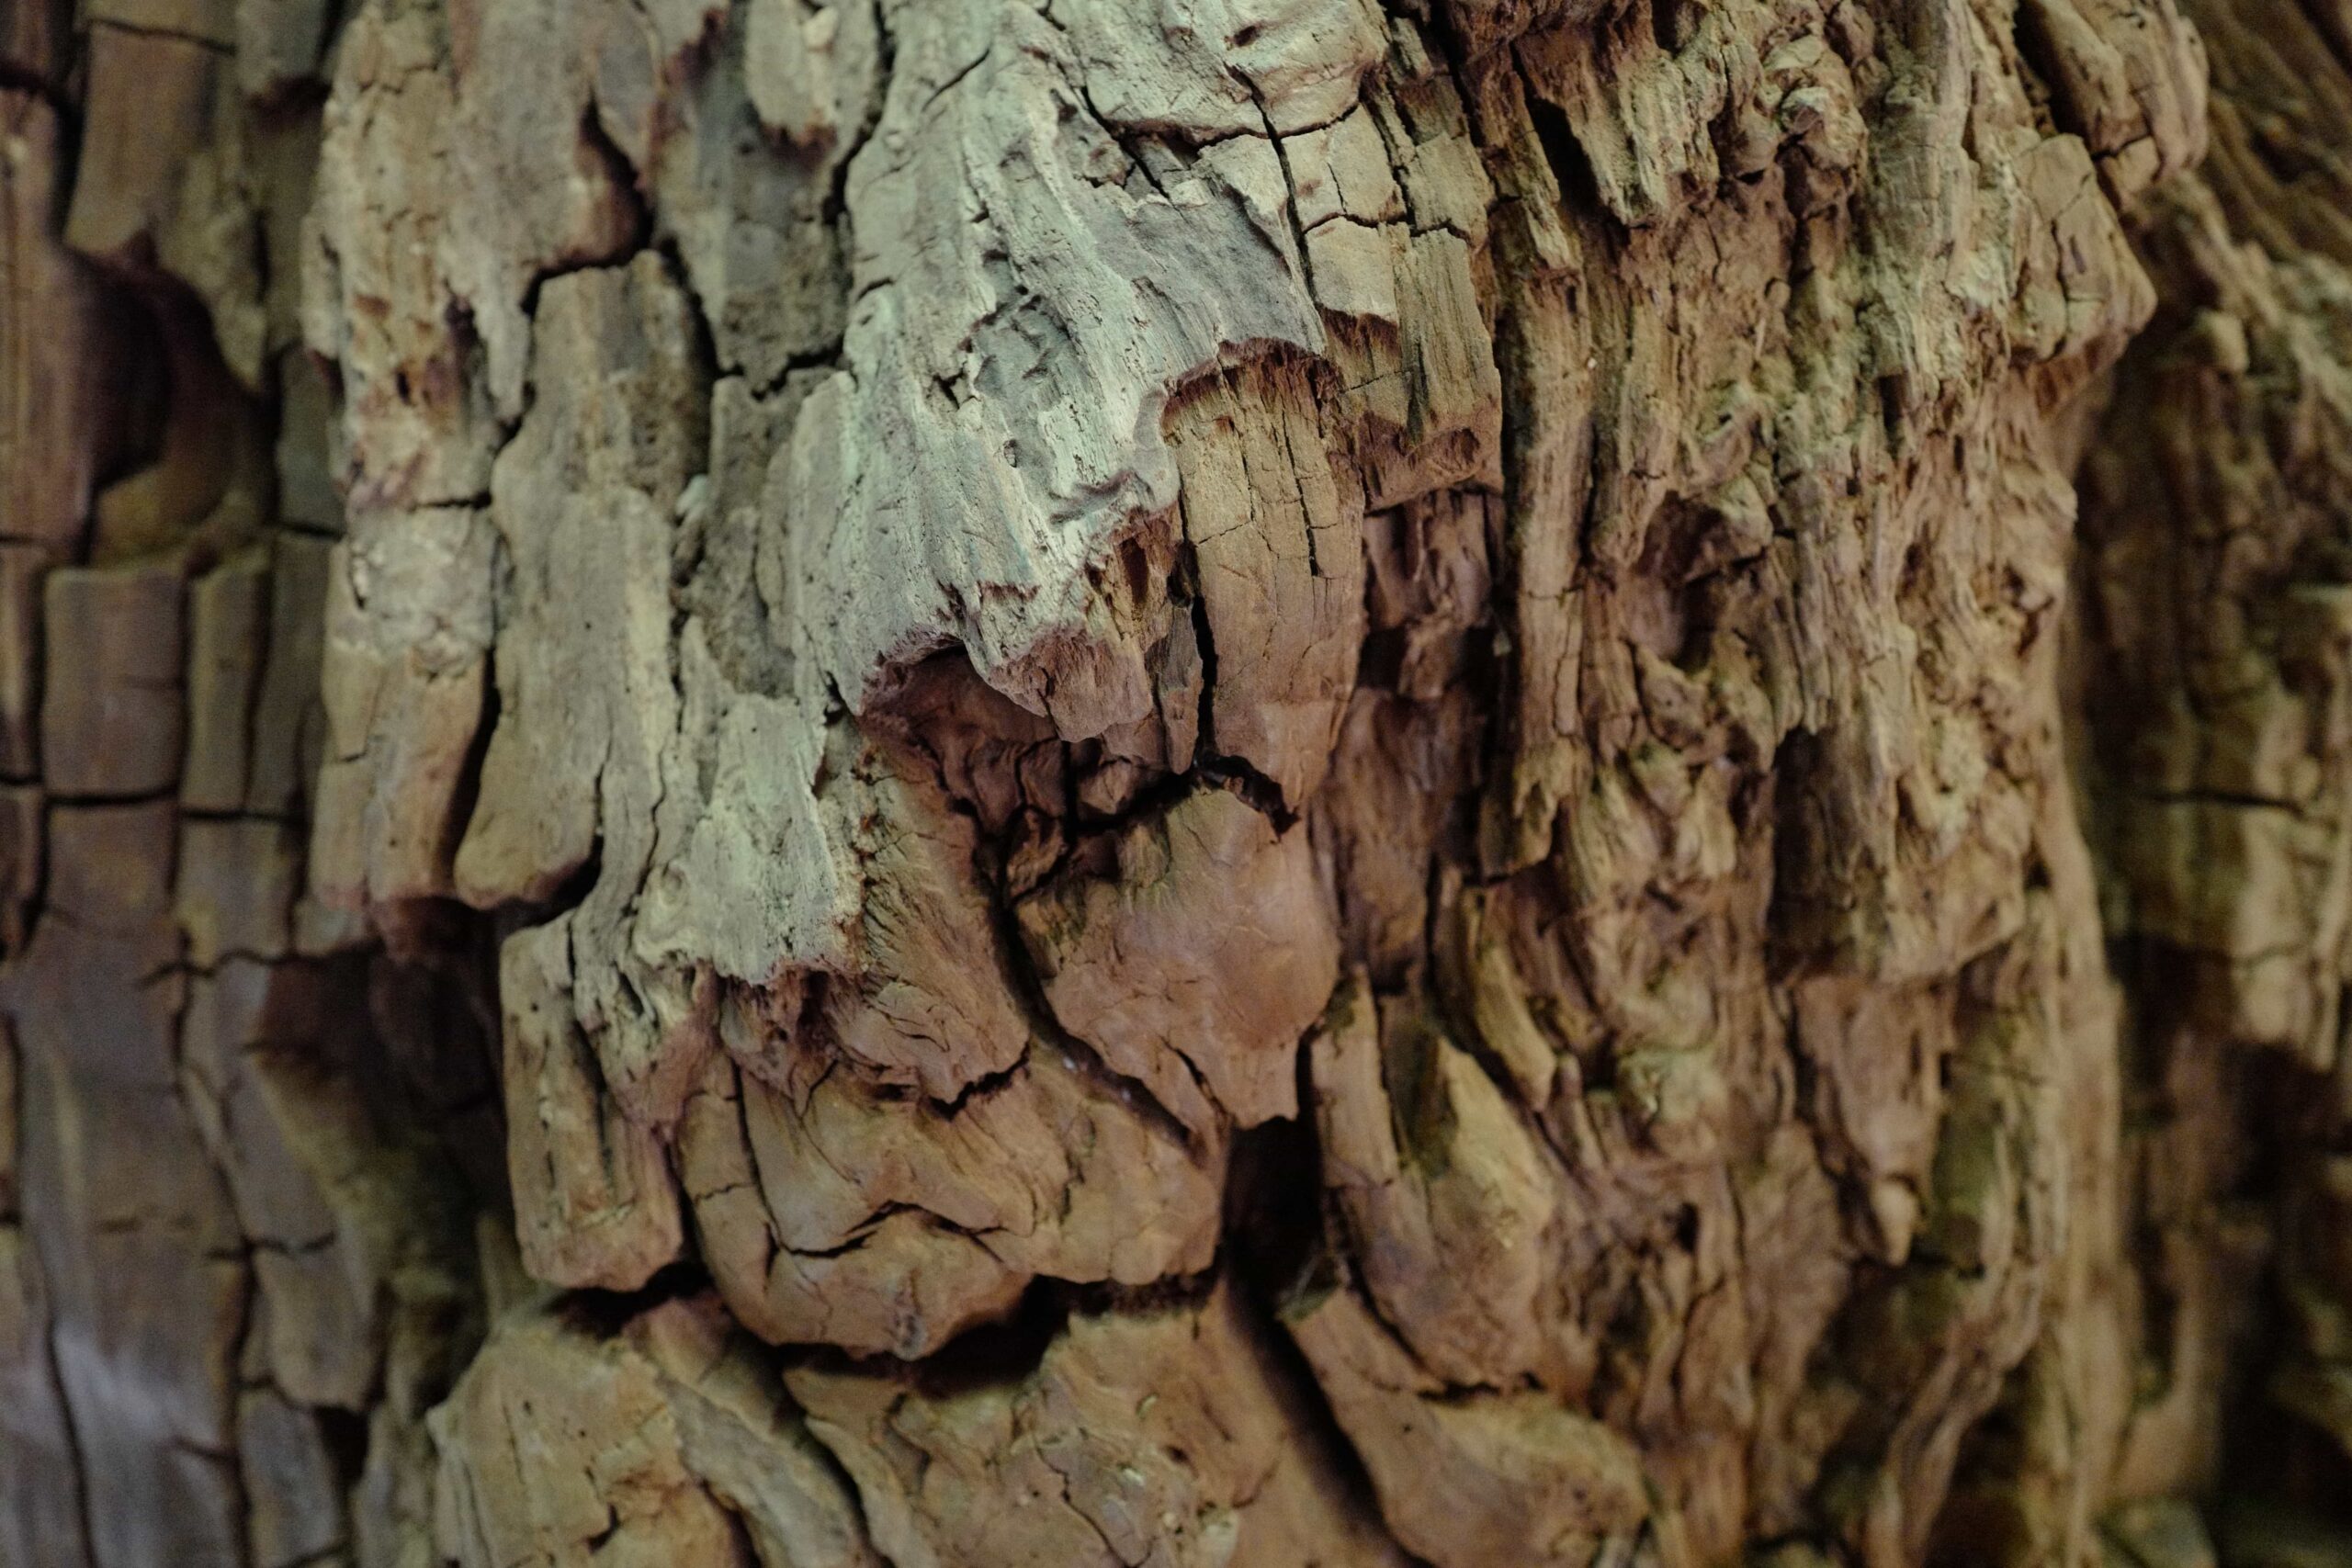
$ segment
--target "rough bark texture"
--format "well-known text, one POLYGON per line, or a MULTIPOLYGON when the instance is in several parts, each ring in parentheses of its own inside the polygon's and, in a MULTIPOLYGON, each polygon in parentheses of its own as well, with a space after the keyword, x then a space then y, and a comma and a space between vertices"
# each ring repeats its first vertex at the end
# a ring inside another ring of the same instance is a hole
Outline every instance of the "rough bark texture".
POLYGON ((1544 1568, 1954 1564, 2289 1568, 2352 1559, 2352 11, 2306 0, 0 0, 0 1563, 35 1568, 743 1564, 743 1568, 1544 1568))

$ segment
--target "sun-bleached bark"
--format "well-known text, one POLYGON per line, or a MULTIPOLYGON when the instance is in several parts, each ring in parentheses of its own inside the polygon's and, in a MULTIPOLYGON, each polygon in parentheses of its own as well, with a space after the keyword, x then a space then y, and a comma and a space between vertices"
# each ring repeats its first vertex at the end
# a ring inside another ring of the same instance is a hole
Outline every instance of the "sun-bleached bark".
POLYGON ((30 1565, 722 1563, 843 1568, 2240 1563, 2334 1561, 2352 1447, 2342 995, 2352 913, 2344 551, 2352 539, 2352 26, 2320 0, 39 0, 0 6, 0 1562, 30 1565))

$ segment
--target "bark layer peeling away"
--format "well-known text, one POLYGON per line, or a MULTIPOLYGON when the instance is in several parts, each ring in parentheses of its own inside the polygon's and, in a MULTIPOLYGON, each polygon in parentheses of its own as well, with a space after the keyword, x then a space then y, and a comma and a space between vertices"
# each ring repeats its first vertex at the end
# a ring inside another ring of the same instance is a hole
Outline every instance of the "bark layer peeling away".
POLYGON ((0 1566, 743 1564, 743 1568, 2291 1566, 2352 1560, 2352 21, 2320 0, 0 0, 0 1566))

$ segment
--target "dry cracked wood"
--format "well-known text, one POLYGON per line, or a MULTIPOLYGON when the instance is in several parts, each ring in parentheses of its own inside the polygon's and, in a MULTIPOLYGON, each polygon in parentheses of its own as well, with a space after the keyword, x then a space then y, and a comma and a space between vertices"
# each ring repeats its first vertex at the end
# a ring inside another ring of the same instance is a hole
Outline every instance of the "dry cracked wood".
POLYGON ((0 23, 0 1563, 991 1568, 992 1564, 2279 1564, 2342 1556, 2352 1416, 2343 988, 2352 959, 2352 24, 2324 0, 15 0, 0 23))
MULTIPOLYGON (((6 119, 5 513, 6 959, 0 965, 7 1131, 0 1150, 0 1561, 28 1564, 395 1562, 425 1540, 433 1505, 425 1411, 441 1398, 480 1329, 468 1194, 440 1130, 481 1139, 481 1042, 447 1032, 466 1004, 418 1007, 415 983, 447 943, 396 959, 313 897, 301 848, 323 732, 318 684, 333 505, 274 508, 269 401, 290 364, 296 280, 261 260, 295 255, 316 111, 239 98, 232 39, 243 31, 273 50, 267 88, 316 73, 321 40, 292 32, 300 6, 93 6, 83 28, 48 29, 50 7, 10 7, 6 119)), ((277 444, 292 474, 323 467, 317 428, 277 444)))

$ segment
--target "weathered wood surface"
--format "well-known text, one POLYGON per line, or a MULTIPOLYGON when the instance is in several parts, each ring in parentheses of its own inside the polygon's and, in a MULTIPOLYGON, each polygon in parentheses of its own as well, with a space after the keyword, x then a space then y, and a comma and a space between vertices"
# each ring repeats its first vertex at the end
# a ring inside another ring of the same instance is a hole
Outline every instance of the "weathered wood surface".
POLYGON ((464 942, 420 932, 398 957, 312 895, 303 844, 324 729, 318 692, 325 595, 340 505, 321 503, 324 426, 294 417, 311 364, 298 343, 296 249, 316 141, 322 38, 302 44, 294 6, 125 4, 0 8, 8 73, 0 94, 0 1561, 29 1567, 427 1562, 435 1502, 426 1411, 444 1397, 481 1331, 470 1194, 453 1149, 497 1140, 483 1114, 495 1077, 487 1028, 465 1034, 464 942), (266 54, 311 104, 239 96, 266 54))
POLYGON ((2352 28, 2328 0, 93 0, 0 4, 0 1564, 759 1564, 763 1568, 1652 1564, 2289 1564, 2352 1561, 2352 1066, 2340 1043, 2352 919, 2352 28))

